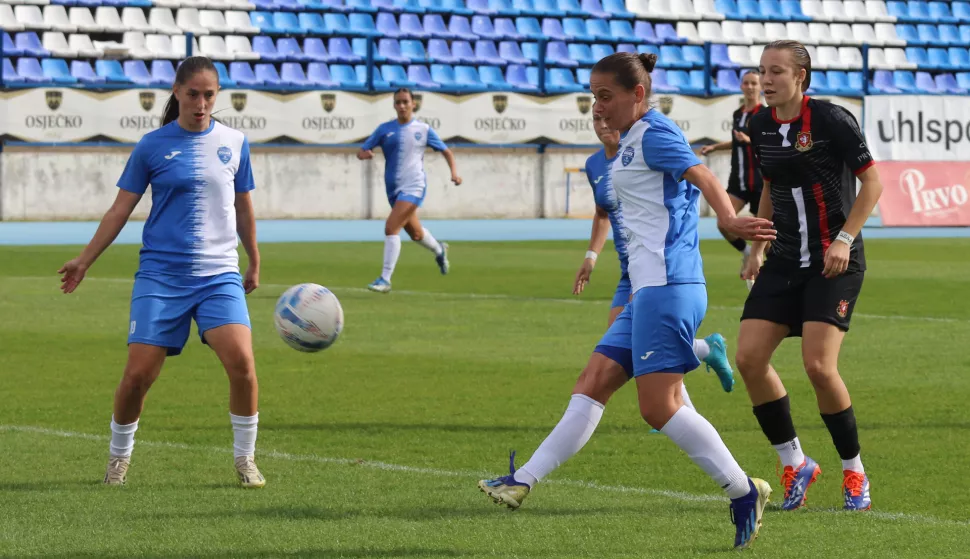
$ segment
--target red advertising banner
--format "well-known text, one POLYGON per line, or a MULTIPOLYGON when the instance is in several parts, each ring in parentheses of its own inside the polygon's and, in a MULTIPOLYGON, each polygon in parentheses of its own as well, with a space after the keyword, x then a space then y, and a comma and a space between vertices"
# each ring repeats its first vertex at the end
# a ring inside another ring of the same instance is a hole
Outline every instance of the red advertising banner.
POLYGON ((970 162, 921 162, 881 161, 877 165, 884 189, 879 202, 880 215, 884 226, 970 226, 970 162))

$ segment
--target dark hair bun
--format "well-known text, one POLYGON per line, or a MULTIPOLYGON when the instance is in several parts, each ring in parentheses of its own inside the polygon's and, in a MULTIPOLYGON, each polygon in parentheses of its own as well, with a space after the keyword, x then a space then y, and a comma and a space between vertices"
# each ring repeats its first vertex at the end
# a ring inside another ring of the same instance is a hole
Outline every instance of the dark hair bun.
POLYGON ((646 70, 648 72, 652 72, 657 62, 658 58, 657 54, 651 53, 641 53, 638 57, 640 62, 646 70))

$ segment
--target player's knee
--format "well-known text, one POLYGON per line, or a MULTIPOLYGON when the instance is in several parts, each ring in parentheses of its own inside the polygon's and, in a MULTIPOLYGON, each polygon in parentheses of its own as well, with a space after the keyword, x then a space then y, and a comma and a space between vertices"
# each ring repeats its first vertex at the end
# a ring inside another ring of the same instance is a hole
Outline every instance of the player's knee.
POLYGON ((663 428, 677 410, 675 408, 673 402, 666 402, 661 405, 652 406, 648 409, 641 409, 641 416, 645 422, 653 428, 659 430, 663 428))
POLYGON ((739 346, 735 356, 735 364, 744 379, 754 378, 767 374, 769 361, 770 357, 762 355, 756 348, 751 348, 744 346, 739 346))
POLYGON ((227 374, 231 380, 248 381, 255 379, 255 363, 252 353, 238 350, 223 358, 223 364, 227 374))
POLYGON ((124 372, 122 383, 122 391, 133 393, 146 393, 156 379, 160 371, 154 364, 146 363, 129 363, 124 372))
POLYGON ((836 367, 819 358, 809 358, 804 361, 806 373, 814 386, 827 386, 834 378, 838 377, 838 372, 836 367))
POLYGON ((609 381, 609 376, 603 370, 593 367, 587 366, 578 378, 573 390, 573 394, 581 394, 593 399, 600 403, 605 405, 614 392, 614 389, 609 381))

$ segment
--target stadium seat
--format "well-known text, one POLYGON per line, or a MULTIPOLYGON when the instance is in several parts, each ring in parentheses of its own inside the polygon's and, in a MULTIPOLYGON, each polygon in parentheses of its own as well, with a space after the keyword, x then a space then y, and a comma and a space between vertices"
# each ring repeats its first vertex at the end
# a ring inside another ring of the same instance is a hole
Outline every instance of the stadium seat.
POLYGON ((716 68, 731 68, 735 69, 741 66, 738 62, 733 61, 729 55, 728 46, 724 44, 711 44, 711 64, 716 68))
POLYGON ((402 40, 401 42, 402 54, 409 58, 411 64, 417 63, 420 64, 428 61, 428 57, 424 46, 422 42, 415 40, 402 40))
POLYGON ((530 92, 539 90, 537 84, 531 83, 528 78, 527 66, 515 64, 510 64, 507 68, 505 77, 508 84, 516 90, 530 92))
MULTIPOLYGON (((168 86, 175 82, 176 70, 171 61, 165 60, 153 60, 151 63, 151 74, 156 83, 168 86)), ((228 86, 233 86, 236 84, 230 80, 226 71, 225 65, 221 62, 217 61, 213 63, 217 70, 219 76, 220 86, 224 87, 228 86)))
POLYGON ((959 71, 970 70, 970 52, 967 48, 959 47, 950 47, 948 50, 949 61, 952 68, 959 71))
POLYGON ((230 78, 240 86, 256 86, 263 84, 255 75, 252 68, 248 62, 244 61, 236 61, 230 63, 229 70, 230 78))
POLYGON ((539 61, 539 56, 538 43, 534 42, 523 42, 521 45, 522 52, 524 56, 528 61, 528 65, 536 65, 539 61))
POLYGON ((295 38, 280 38, 277 42, 277 53, 289 61, 306 62, 313 60, 312 58, 306 55, 295 38))
POLYGON ((16 34, 15 39, 16 49, 22 52, 24 56, 42 58, 50 57, 50 52, 42 44, 36 32, 29 31, 16 34))
MULTIPOLYGON (((585 22, 585 30, 592 38, 592 40, 601 41, 625 41, 636 40, 632 32, 632 26, 629 25, 629 22, 617 22, 625 25, 629 27, 629 34, 621 36, 615 35, 610 25, 607 21, 598 19, 587 19, 585 22)), ((583 21, 574 19, 569 21, 583 21)))
POLYGON ((363 61, 362 57, 353 52, 350 41, 344 37, 331 37, 327 46, 330 57, 335 62, 350 64, 355 64, 363 61))
POLYGON ((935 81, 929 72, 921 71, 916 71, 915 82, 917 92, 924 93, 936 94, 941 92, 937 86, 935 81))
MULTIPOLYGON (((347 35, 351 34, 349 20, 346 14, 338 13, 324 13, 324 24, 329 33, 336 35, 347 35)), ((331 68, 331 72, 333 73, 335 69, 331 68)))
POLYGON ((609 13, 611 17, 625 19, 634 19, 637 15, 628 9, 627 8, 623 0, 602 0, 603 5, 603 9, 609 13))
POLYGON ((378 13, 379 8, 371 3, 371 0, 347 0, 346 5, 350 8, 349 12, 364 13, 378 13))
POLYGON ((365 88, 366 82, 359 77, 354 67, 344 64, 334 64, 329 67, 331 76, 341 87, 350 88, 365 88))
POLYGON ((742 19, 737 4, 734 0, 715 0, 715 6, 716 10, 724 15, 726 19, 734 20, 738 20, 742 19))
MULTIPOLYGON (((76 32, 79 29, 69 20, 67 11, 63 5, 46 5, 43 10, 43 19, 46 29, 68 33, 76 32)), ((85 8, 89 15, 90 17, 90 11, 85 8)))
POLYGON ((310 60, 316 62, 329 62, 332 60, 321 38, 313 37, 304 39, 303 48, 305 56, 310 60))
POLYGON ((655 30, 652 24, 648 22, 640 20, 637 20, 634 25, 634 32, 640 43, 657 44, 662 44, 663 40, 657 37, 655 30))
POLYGON ((454 15, 450 17, 448 30, 452 33, 452 35, 463 40, 473 41, 478 39, 478 35, 473 32, 468 18, 463 16, 454 15))
POLYGON ((655 27, 657 38, 668 44, 678 44, 687 43, 686 39, 679 36, 672 25, 668 23, 658 23, 655 27))
POLYGON ((506 66, 508 63, 500 54, 494 42, 485 40, 475 41, 475 56, 484 64, 499 66, 506 66))
POLYGON ((403 54, 400 43, 397 39, 381 38, 378 43, 375 58, 380 61, 387 61, 396 64, 406 64, 410 62, 409 58, 403 54))
POLYGON ((939 34, 940 40, 943 45, 959 45, 964 44, 964 41, 962 40, 958 26, 950 24, 939 25, 939 34))
POLYGON ((285 56, 280 55, 277 51, 276 47, 271 37, 266 36, 257 36, 252 39, 252 48, 255 53, 259 55, 259 60, 272 61, 281 61, 285 59, 285 56))
POLYGON ((115 60, 98 60, 94 62, 97 75, 104 77, 107 83, 121 83, 128 84, 133 83, 131 78, 125 75, 124 71, 119 61, 115 60))
POLYGON ((314 85, 329 88, 338 87, 339 84, 332 78, 328 67, 325 63, 319 62, 310 62, 307 67, 307 78, 310 83, 314 85))
POLYGON ((293 87, 308 87, 313 85, 308 79, 300 63, 294 62, 286 62, 281 65, 280 74, 281 83, 293 87))
MULTIPOLYGON (((525 39, 536 40, 543 38, 544 34, 537 19, 532 17, 518 17, 516 20, 516 29, 521 36, 525 39)), ((490 38, 484 35, 476 29, 473 21, 473 29, 485 38, 490 38)))
POLYGON ((382 78, 392 87, 398 88, 401 87, 416 87, 416 83, 409 79, 403 66, 394 64, 391 65, 385 65, 381 67, 382 78))
POLYGON ((458 39, 445 25, 444 20, 440 14, 424 14, 423 25, 425 30, 430 36, 445 39, 458 39))
POLYGON ((195 35, 204 35, 209 33, 208 28, 202 25, 200 17, 199 10, 195 8, 186 8, 184 7, 179 9, 176 15, 176 25, 185 33, 192 33, 195 35))
POLYGON ((231 27, 234 33, 249 35, 259 33, 259 28, 253 25, 251 18, 247 13, 240 11, 226 11, 226 21, 228 26, 231 27))
POLYGON ((611 17, 611 13, 605 9, 600 0, 582 0, 581 6, 583 11, 591 17, 603 19, 607 19, 611 17))
MULTIPOLYGON (((585 32, 585 26, 581 26, 583 30, 576 29, 577 33, 571 35, 567 34, 560 19, 546 17, 542 21, 542 25, 541 30, 546 39, 553 40, 565 41, 570 39, 574 39, 582 41, 590 41, 591 37, 585 32)), ((578 21, 581 25, 581 20, 573 20, 574 22, 578 21)))
POLYGON ((233 28, 228 22, 222 11, 216 10, 199 10, 199 23, 210 33, 217 33, 226 34, 234 32, 233 28))
POLYGON ((754 67, 758 66, 760 61, 754 60, 751 56, 751 50, 748 46, 734 45, 730 45, 728 48, 728 54, 731 61, 737 64, 741 67, 754 67))
POLYGON ((925 69, 938 70, 952 70, 948 51, 942 48, 929 48, 927 51, 927 64, 923 65, 925 69))
POLYGON ((781 14, 789 21, 809 22, 813 19, 809 16, 805 15, 802 10, 801 3, 797 0, 781 0, 780 4, 781 8, 781 14))
POLYGON ((615 52, 623 52, 636 53, 637 51, 635 46, 631 43, 620 43, 616 45, 615 52))
POLYGON ((274 87, 278 87, 283 86, 283 82, 275 66, 269 63, 258 63, 254 65, 254 69, 257 80, 267 86, 274 87))
POLYGON ((485 64, 489 62, 489 59, 482 59, 477 56, 470 43, 466 41, 457 40, 453 42, 451 48, 453 56, 459 60, 458 64, 471 65, 485 64))
POLYGON ((932 46, 942 46, 947 44, 940 39, 938 28, 936 25, 922 24, 917 25, 917 40, 914 42, 932 46))
POLYGON ((952 14, 960 23, 970 23, 970 2, 962 1, 952 3, 952 14))
POLYGON ((871 91, 879 93, 901 93, 901 90, 895 86, 894 79, 892 71, 884 70, 876 70, 873 76, 873 80, 871 84, 871 91))
POLYGON ((417 15, 412 13, 403 13, 400 17, 399 24, 401 31, 403 37, 418 39, 428 39, 430 34, 426 32, 417 15))
POLYGON ((259 60, 259 54, 254 52, 249 39, 246 36, 232 35, 226 37, 226 43, 227 51, 237 60, 259 60))
POLYGON ((514 21, 508 18, 497 18, 493 21, 494 31, 495 35, 500 39, 511 40, 524 40, 528 37, 519 32, 514 21))
POLYGON ((8 58, 3 58, 3 78, 4 82, 8 83, 16 83, 21 81, 20 77, 17 73, 10 59, 8 58))
POLYGON ((771 19, 767 15, 763 15, 761 11, 761 4, 756 0, 738 0, 737 4, 739 19, 750 21, 763 21, 771 19))
POLYGON ((106 80, 102 77, 97 75, 89 62, 86 61, 75 60, 71 62, 71 75, 77 79, 79 83, 90 84, 90 85, 103 84, 106 80))
POLYGON ((706 58, 703 47, 695 45, 686 45, 681 48, 681 52, 684 62, 690 67, 703 67, 706 63, 706 58))
POLYGON ((442 87, 434 80, 433 80, 427 66, 421 65, 410 65, 408 68, 408 79, 414 82, 416 87, 430 89, 439 89, 442 87))
POLYGON ((480 79, 484 86, 493 91, 500 90, 506 90, 510 88, 510 86, 507 82, 501 68, 497 66, 480 66, 478 69, 480 79))
POLYGON ((956 74, 956 80, 959 87, 970 90, 970 72, 960 72, 956 74))
POLYGON ((571 57, 568 49, 566 43, 558 41, 553 41, 546 44, 546 60, 548 65, 574 68, 580 66, 579 62, 571 57))
POLYGON ((458 63, 458 58, 452 55, 446 41, 442 39, 431 39, 428 43, 428 56, 431 61, 436 63, 453 64, 458 63))
POLYGON ((638 37, 634 31, 633 26, 629 21, 613 19, 609 23, 609 31, 613 38, 607 37, 606 40, 625 42, 638 42, 638 37))
POLYGON ((457 83, 454 69, 450 65, 440 64, 431 64, 431 79, 443 89, 454 90, 462 89, 457 83))
POLYGON ((656 65, 663 68, 672 68, 687 69, 693 66, 684 60, 681 48, 673 45, 664 45, 660 47, 660 56, 656 65))
POLYGON ((490 7, 488 0, 467 0, 467 7, 475 13, 475 14, 492 16, 497 14, 497 10, 490 7))
POLYGON ((564 10, 560 9, 556 0, 533 0, 536 9, 542 16, 558 18, 562 18, 568 15, 564 10))
POLYGON ((722 69, 717 71, 716 78, 716 83, 712 90, 717 93, 725 93, 736 94, 740 89, 740 80, 736 71, 732 69, 722 69))
POLYGON ((147 86, 154 85, 164 86, 169 84, 162 84, 156 83, 151 74, 149 73, 148 68, 143 60, 128 60, 123 63, 124 75, 137 85, 147 86))
POLYGON ((89 35, 83 34, 71 34, 68 38, 69 47, 78 52, 78 56, 84 58, 97 58, 103 55, 101 51, 95 48, 89 35))
MULTIPOLYGON (((374 66, 371 79, 372 83, 371 86, 376 91, 388 91, 392 89, 389 83, 383 75, 381 68, 374 66)), ((367 88, 368 76, 368 70, 366 65, 362 64, 358 64, 354 68, 358 81, 362 83, 364 88, 367 88)))
MULTIPOLYGON (((378 37, 382 34, 377 30, 373 16, 371 14, 351 13, 349 16, 349 32, 354 35, 368 37, 378 37)), ((417 16, 413 14, 402 14, 402 18, 409 16, 413 16, 417 21, 417 16)))
POLYGON ((398 38, 403 35, 399 27, 398 23, 393 14, 385 12, 377 13, 376 24, 376 28, 384 37, 391 38, 398 38))
POLYGON ((443 8, 443 13, 448 13, 453 15, 466 16, 471 16, 474 12, 466 6, 464 0, 442 0, 441 4, 443 8))
POLYGON ((614 53, 615 51, 612 45, 608 44, 598 44, 600 43, 592 45, 591 49, 592 55, 595 61, 597 61, 610 55, 614 53))
POLYGON ((569 57, 573 60, 580 66, 593 66, 598 60, 593 54, 590 45, 581 43, 570 43, 567 47, 569 57))
MULTIPOLYGON (((41 10, 38 6, 30 5, 18 5, 14 7, 14 12, 17 21, 24 29, 31 30, 45 30, 49 29, 49 24, 45 22, 41 10)), ((23 77, 23 73, 19 71, 18 66, 18 73, 23 77)))
POLYGON ((970 88, 962 87, 958 84, 954 75, 949 73, 943 73, 935 76, 934 80, 938 91, 944 93, 963 95, 970 93, 970 88))
POLYGON ((43 74, 51 83, 58 84, 74 84, 78 82, 77 78, 71 75, 66 60, 60 59, 49 58, 41 60, 41 66, 43 74))
POLYGON ((584 85, 578 83, 572 70, 565 68, 551 68, 547 75, 547 82, 546 87, 548 92, 552 93, 571 92, 580 92, 585 89, 584 85))
POLYGON ((499 56, 503 59, 510 65, 520 65, 525 66, 531 63, 529 59, 525 57, 518 43, 513 41, 504 41, 499 44, 499 56))

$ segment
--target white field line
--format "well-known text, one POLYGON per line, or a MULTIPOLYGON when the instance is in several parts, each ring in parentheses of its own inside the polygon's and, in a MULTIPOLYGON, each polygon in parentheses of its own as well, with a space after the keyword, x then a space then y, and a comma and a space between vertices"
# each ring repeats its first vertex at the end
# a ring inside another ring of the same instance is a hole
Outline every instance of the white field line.
MULTIPOLYGON (((444 477, 479 478, 488 474, 468 470, 457 471, 418 467, 366 460, 328 457, 311 454, 295 454, 283 452, 261 450, 258 455, 279 460, 353 466, 392 472, 429 475, 444 477)), ((582 480, 549 479, 542 483, 567 486, 611 493, 640 494, 687 502, 727 503, 727 499, 722 496, 624 486, 606 485, 582 480)), ((914 523, 941 526, 970 527, 970 522, 945 519, 919 514, 878 511, 868 511, 866 515, 885 521, 914 523)), ((27 433, 44 436, 80 439, 107 443, 110 437, 92 434, 67 431, 36 426, 0 425, 0 433, 8 432, 27 433)), ((137 445, 219 454, 232 453, 232 447, 218 447, 158 441, 147 441, 139 439, 137 445)), ((816 512, 825 513, 847 514, 836 509, 827 509, 816 512)))
MULTIPOLYGON (((560 298, 553 298, 521 296, 498 294, 455 293, 400 290, 392 290, 391 295, 419 296, 435 298, 497 300, 522 301, 573 304, 594 304, 601 305, 605 304, 603 299, 560 298)), ((970 323, 970 319, 943 317, 895 315, 882 315, 862 313, 853 313, 853 317, 878 320, 889 320, 946 323, 970 323)), ((55 276, 0 276, 0 281, 7 280, 15 280, 37 282, 43 281, 51 283, 52 288, 56 288, 59 284, 59 279, 55 276)), ((84 281, 93 282, 132 284, 134 279, 128 278, 114 278, 86 277, 84 281)), ((368 293, 367 288, 355 287, 342 287, 326 286, 336 293, 344 292, 353 293, 368 293)), ((709 305, 708 310, 740 312, 744 309, 738 306, 725 306, 709 305)), ((284 291, 292 285, 278 284, 260 284, 260 288, 284 291)))

